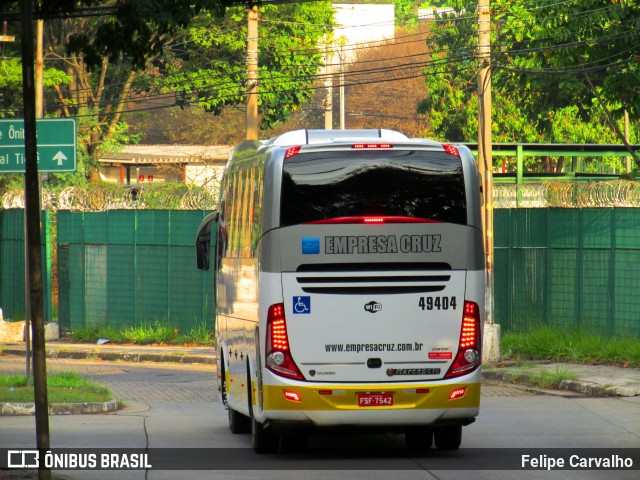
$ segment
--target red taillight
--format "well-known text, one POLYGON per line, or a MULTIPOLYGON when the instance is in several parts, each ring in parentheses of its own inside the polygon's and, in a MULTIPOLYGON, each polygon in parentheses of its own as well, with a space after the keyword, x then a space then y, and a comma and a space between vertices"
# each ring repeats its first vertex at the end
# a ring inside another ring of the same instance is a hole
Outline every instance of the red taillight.
POLYGON ((465 301, 458 351, 454 361, 445 376, 445 378, 450 378, 455 377, 469 373, 477 368, 481 364, 480 326, 480 316, 479 307, 475 302, 465 301))
POLYGON ((457 147, 454 146, 449 144, 444 144, 442 145, 446 153, 447 153, 454 156, 460 156, 457 147))
POLYGON ((464 387, 453 390, 450 395, 450 400, 454 400, 460 398, 461 398, 465 395, 466 391, 466 387, 464 387))
POLYGON ((356 144, 352 145, 353 150, 354 149, 389 149, 393 148, 393 145, 389 144, 356 144))
POLYGON ((285 398, 286 398, 291 401, 298 402, 302 401, 300 395, 296 392, 288 390, 283 391, 285 398))
POLYGON ((283 158, 287 159, 298 154, 301 148, 301 146, 292 146, 287 149, 285 153, 285 157, 283 158))
POLYGON ((266 367, 273 372, 281 376, 298 380, 305 380, 292 357, 290 352, 284 308, 284 304, 274 304, 268 309, 267 326, 266 353, 266 367))
POLYGON ((388 216, 366 217, 355 216, 351 217, 340 217, 306 222, 306 224, 377 224, 400 223, 440 223, 440 221, 421 218, 398 216, 388 216))

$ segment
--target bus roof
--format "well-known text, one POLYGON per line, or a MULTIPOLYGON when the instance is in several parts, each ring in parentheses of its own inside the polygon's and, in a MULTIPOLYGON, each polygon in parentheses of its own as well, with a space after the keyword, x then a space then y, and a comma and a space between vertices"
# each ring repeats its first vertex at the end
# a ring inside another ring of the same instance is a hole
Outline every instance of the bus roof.
POLYGON ((265 141, 264 144, 270 146, 316 145, 321 144, 327 144, 356 142, 370 142, 373 140, 378 140, 386 142, 417 143, 435 145, 441 144, 432 140, 420 139, 411 139, 399 132, 391 130, 385 129, 333 130, 314 130, 304 129, 300 130, 291 131, 265 141))

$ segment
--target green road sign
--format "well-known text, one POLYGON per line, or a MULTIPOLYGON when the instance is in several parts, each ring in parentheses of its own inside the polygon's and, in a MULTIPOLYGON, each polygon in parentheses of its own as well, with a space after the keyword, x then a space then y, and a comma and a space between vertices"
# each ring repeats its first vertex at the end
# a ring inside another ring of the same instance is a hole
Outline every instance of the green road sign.
MULTIPOLYGON (((59 173, 76 171, 77 163, 77 144, 76 123, 75 119, 38 119, 36 127, 37 136, 38 168, 39 173, 59 173)), ((1 119, 0 124, 0 173, 25 173, 25 135, 23 119, 1 119)))

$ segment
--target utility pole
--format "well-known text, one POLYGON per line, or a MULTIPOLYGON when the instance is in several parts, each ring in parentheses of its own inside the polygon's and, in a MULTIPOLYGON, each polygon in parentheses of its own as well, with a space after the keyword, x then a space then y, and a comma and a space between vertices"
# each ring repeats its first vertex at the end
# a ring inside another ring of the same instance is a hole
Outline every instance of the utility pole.
POLYGON ((247 58, 247 86, 246 129, 246 140, 254 140, 258 139, 258 44, 258 9, 254 5, 248 12, 247 58))
POLYGON ((478 156, 479 168, 482 174, 482 185, 484 198, 483 215, 486 279, 486 293, 485 342, 486 360, 499 360, 499 328, 494 327, 494 239, 492 159, 492 110, 490 62, 491 58, 490 45, 491 20, 490 9, 490 0, 479 0, 478 7, 478 54, 479 64, 478 87, 479 108, 478 127, 478 156))
MULTIPOLYGON (((32 22, 33 0, 21 0, 21 18, 22 64, 24 108, 25 150, 25 221, 27 228, 28 257, 24 261, 28 262, 29 282, 29 300, 32 318, 33 356, 34 378, 34 396, 37 445, 42 459, 50 446, 45 346, 41 240, 40 219, 41 213, 37 158, 34 70, 34 48, 32 22)), ((42 465, 38 472, 39 480, 51 480, 51 471, 42 465)))
POLYGON ((344 40, 343 40, 340 47, 340 84, 339 88, 340 110, 340 129, 343 130, 345 129, 345 95, 344 72, 344 67, 345 63, 344 54, 344 40))
POLYGON ((328 40, 325 49, 325 102, 324 125, 325 130, 333 130, 333 87, 332 68, 333 54, 329 47, 329 43, 328 40))
MULTIPOLYGON (((35 78, 35 114, 36 118, 44 118, 44 104, 43 73, 44 66, 43 53, 43 20, 38 18, 36 30, 36 55, 35 78)), ((26 240, 28 236, 26 219, 25 215, 24 233, 25 243, 25 320, 26 370, 25 377, 27 386, 31 386, 31 336, 30 332, 31 316, 31 311, 29 303, 29 292, 30 286, 27 257, 28 259, 28 244, 26 240)), ((38 173, 39 196, 41 197, 40 184, 41 186, 41 175, 38 173)), ((25 199, 27 194, 25 182, 25 199)))
MULTIPOLYGON (((625 140, 628 145, 630 138, 629 115, 627 108, 624 111, 623 124, 624 122, 624 134, 625 140)), ((631 157, 627 155, 626 160, 626 173, 629 174, 631 173, 631 157)))

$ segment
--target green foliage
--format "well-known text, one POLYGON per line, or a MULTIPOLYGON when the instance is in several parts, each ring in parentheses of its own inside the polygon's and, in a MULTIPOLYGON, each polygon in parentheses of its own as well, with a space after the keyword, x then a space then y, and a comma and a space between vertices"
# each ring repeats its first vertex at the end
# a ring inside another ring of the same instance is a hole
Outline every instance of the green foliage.
MULTIPOLYGON (((85 378, 74 372, 62 372, 47 374, 47 386, 49 403, 69 403, 102 402, 113 399, 109 386, 85 378)), ((0 375, 0 402, 27 402, 32 403, 34 399, 33 386, 26 388, 26 377, 22 375, 0 375)), ((33 385, 33 379, 30 384, 33 385)))
MULTIPOLYGON (((632 58, 640 53, 640 45, 635 39, 640 9, 634 2, 612 2, 608 0, 573 0, 566 2, 544 2, 534 8, 527 4, 496 0, 492 5, 492 45, 491 72, 493 104, 493 138, 495 142, 604 143, 620 143, 622 139, 611 123, 613 118, 621 129, 622 110, 630 110, 632 120, 638 116, 640 72, 632 58)), ((430 116, 430 128, 424 135, 458 141, 474 141, 477 137, 477 59, 474 54, 477 44, 477 16, 469 14, 476 11, 477 2, 466 0, 453 0, 448 4, 459 12, 459 16, 445 15, 432 27, 433 60, 425 71, 426 76, 427 96, 420 105, 420 111, 430 116)), ((619 159, 608 158, 609 167, 621 168, 619 159)), ((637 119, 631 130, 638 131, 637 119)))
MULTIPOLYGON (((151 2, 147 0, 119 0, 113 14, 104 22, 98 23, 93 31, 78 31, 70 35, 68 42, 69 51, 81 54, 87 65, 94 67, 100 66, 103 57, 117 59, 123 56, 129 59, 135 68, 142 69, 146 66, 147 59, 162 54, 165 39, 188 25, 192 18, 202 12, 206 12, 216 15, 221 15, 227 7, 235 2, 231 0, 160 0, 151 2)), ((78 2, 69 0, 41 2, 40 7, 45 17, 51 13, 72 11, 78 2)), ((112 2, 101 0, 85 0, 81 3, 89 6, 94 5, 111 6, 112 2)))
MULTIPOLYGON (((22 61, 18 58, 0 58, 0 118, 10 118, 15 117, 17 112, 22 110, 22 61)), ((45 93, 53 94, 55 88, 69 84, 71 78, 65 72, 49 65, 45 64, 43 71, 43 84, 45 93)))
MULTIPOLYGON (((265 5, 260 8, 259 43, 259 110, 262 117, 261 127, 267 129, 285 120, 314 94, 312 87, 323 58, 318 46, 323 36, 329 33, 332 20, 332 10, 328 1, 278 5, 265 5)), ((165 92, 180 91, 179 103, 184 106, 195 103, 216 114, 220 113, 224 107, 242 104, 245 100, 246 58, 247 17, 243 9, 232 7, 222 19, 209 14, 199 15, 190 26, 182 31, 176 43, 179 47, 172 48, 157 62, 165 75, 154 79, 157 88, 165 92)))
POLYGON ((212 345, 214 341, 213 329, 207 322, 201 321, 187 331, 183 331, 165 320, 157 320, 152 322, 148 322, 135 326, 118 329, 112 327, 96 326, 88 326, 75 329, 71 332, 71 340, 79 342, 95 343, 99 339, 107 339, 113 343, 154 344, 185 344, 212 345))
POLYGON ((520 359, 539 360, 547 360, 567 362, 626 364, 630 366, 640 366, 640 339, 626 338, 606 338, 601 336, 580 331, 564 330, 544 326, 540 326, 525 332, 508 332, 503 334, 501 343, 503 356, 520 359))
POLYGON ((393 0, 394 6, 396 27, 400 27, 417 26, 418 22, 418 6, 421 2, 421 0, 393 0))

